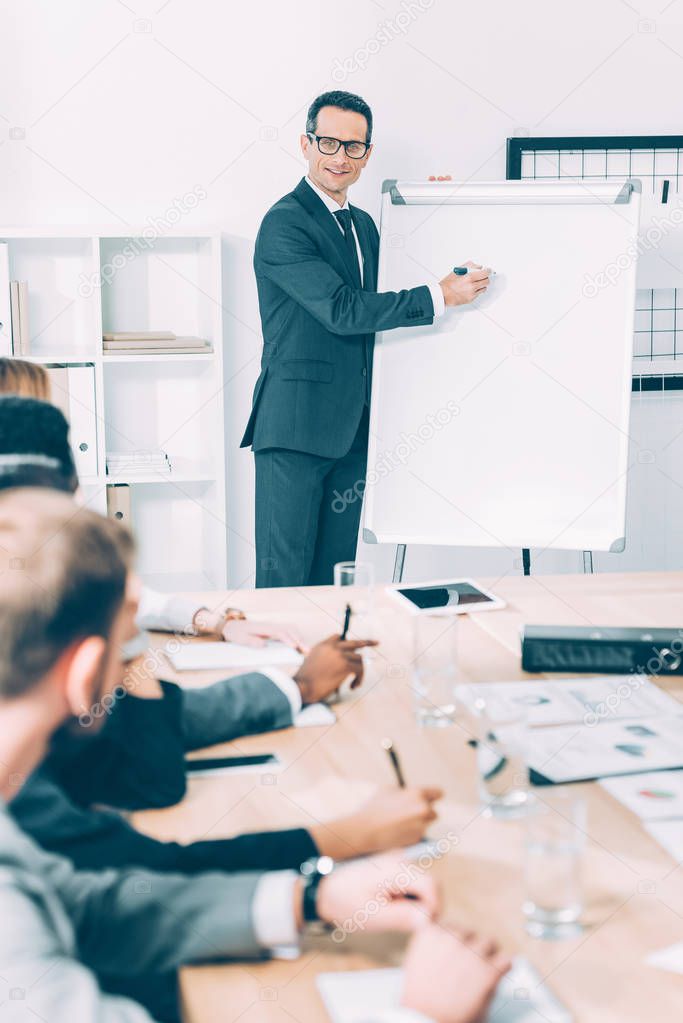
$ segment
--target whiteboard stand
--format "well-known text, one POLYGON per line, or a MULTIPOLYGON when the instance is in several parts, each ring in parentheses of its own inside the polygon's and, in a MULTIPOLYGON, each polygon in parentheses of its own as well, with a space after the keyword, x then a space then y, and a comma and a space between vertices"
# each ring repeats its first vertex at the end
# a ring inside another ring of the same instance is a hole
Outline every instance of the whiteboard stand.
POLYGON ((406 551, 406 544, 399 544, 396 548, 394 567, 392 582, 397 583, 402 581, 406 551))
POLYGON ((531 572, 530 548, 522 548, 522 556, 523 576, 530 576, 531 572))
POLYGON ((593 574, 594 570, 593 563, 593 556, 592 551, 583 551, 583 568, 585 574, 593 574))
POLYGON ((640 182, 623 178, 615 181, 385 182, 383 187, 378 278, 378 291, 423 287, 426 267, 436 281, 444 268, 467 255, 496 267, 494 286, 480 303, 448 311, 434 322, 377 332, 375 343, 367 478, 375 472, 378 481, 364 493, 363 541, 395 546, 394 582, 402 580, 407 544, 519 549, 530 573, 530 549, 558 549, 582 552, 589 573, 592 550, 620 551, 624 549, 629 418, 631 397, 636 264, 640 182), (408 445, 410 461, 386 470, 384 449, 399 450, 408 445), (615 263, 621 270, 609 287, 602 285, 606 267, 615 263))

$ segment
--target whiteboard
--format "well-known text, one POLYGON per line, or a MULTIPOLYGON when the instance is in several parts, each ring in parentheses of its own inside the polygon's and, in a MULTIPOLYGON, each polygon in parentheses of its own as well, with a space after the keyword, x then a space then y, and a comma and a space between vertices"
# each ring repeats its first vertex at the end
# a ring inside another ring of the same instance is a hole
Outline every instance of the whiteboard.
POLYGON ((378 291, 397 290, 439 280, 454 266, 470 258, 497 271, 488 293, 470 305, 448 310, 432 326, 394 329, 376 335, 363 537, 366 542, 619 551, 624 546, 638 221, 640 193, 639 182, 523 182, 470 183, 385 183, 383 191, 378 291), (596 283, 612 263, 621 269, 606 283, 596 283))

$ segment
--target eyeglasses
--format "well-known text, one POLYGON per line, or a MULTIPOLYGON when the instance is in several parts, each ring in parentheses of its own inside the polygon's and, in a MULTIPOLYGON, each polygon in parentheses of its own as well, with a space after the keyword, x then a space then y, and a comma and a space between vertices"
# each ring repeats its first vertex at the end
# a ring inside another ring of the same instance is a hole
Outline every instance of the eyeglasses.
POLYGON ((319 151, 325 155, 335 155, 343 145, 345 154, 352 159, 362 159, 366 154, 371 144, 354 140, 346 141, 339 140, 335 138, 315 135, 311 133, 307 133, 308 139, 316 141, 319 151))

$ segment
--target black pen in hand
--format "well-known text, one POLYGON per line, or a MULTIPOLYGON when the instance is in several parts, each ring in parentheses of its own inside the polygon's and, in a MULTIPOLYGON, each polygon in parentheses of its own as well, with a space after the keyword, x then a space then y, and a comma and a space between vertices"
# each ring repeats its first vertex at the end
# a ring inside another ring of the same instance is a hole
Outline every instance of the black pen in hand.
POLYGON ((346 640, 350 623, 351 616, 352 614, 352 610, 349 604, 347 604, 345 611, 344 623, 341 635, 341 641, 346 640))
POLYGON ((382 746, 388 755, 398 782, 399 787, 405 788, 405 781, 398 756, 395 750, 394 745, 391 739, 386 738, 382 740, 382 746))

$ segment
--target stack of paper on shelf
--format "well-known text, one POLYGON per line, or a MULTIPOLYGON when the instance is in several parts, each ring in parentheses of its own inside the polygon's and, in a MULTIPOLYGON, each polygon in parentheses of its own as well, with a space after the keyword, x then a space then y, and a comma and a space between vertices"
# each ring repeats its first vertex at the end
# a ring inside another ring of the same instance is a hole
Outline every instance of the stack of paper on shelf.
POLYGON ((28 293, 28 283, 24 281, 10 281, 10 295, 12 343, 13 355, 18 356, 30 354, 29 306, 28 293))
POLYGON ((124 356, 137 355, 188 354, 200 354, 212 351, 211 345, 205 340, 192 336, 179 336, 169 331, 136 331, 132 332, 111 332, 103 334, 103 351, 107 356, 114 355, 124 356))
POLYGON ((171 463, 165 451, 151 451, 117 452, 108 453, 106 457, 108 475, 125 476, 131 476, 156 473, 167 474, 172 471, 171 463))

